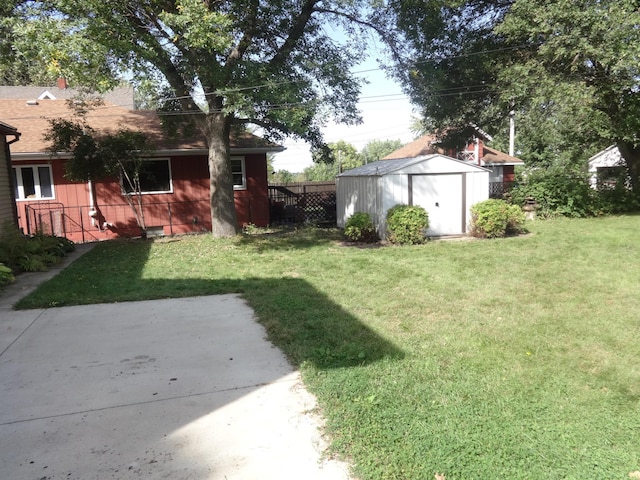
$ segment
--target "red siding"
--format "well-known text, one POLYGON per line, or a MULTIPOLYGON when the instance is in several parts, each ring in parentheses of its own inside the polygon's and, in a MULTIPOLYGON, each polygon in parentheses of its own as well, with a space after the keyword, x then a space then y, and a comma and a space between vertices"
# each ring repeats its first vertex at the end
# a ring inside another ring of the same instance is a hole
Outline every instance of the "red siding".
MULTIPOLYGON (((92 220, 89 216, 90 199, 88 185, 84 183, 72 183, 64 178, 64 160, 47 161, 25 161, 20 164, 51 163, 55 190, 55 199, 51 201, 18 201, 19 225, 27 232, 26 212, 25 207, 31 205, 41 207, 44 214, 45 223, 58 225, 56 234, 65 235, 76 242, 98 240, 123 236, 136 236, 140 233, 132 209, 127 205, 117 180, 95 182, 95 203, 99 209, 99 215, 92 220), (55 219, 49 209, 64 204, 64 225, 55 219)), ((164 234, 178 234, 211 230, 211 217, 209 205, 209 176, 207 159, 203 156, 181 156, 171 158, 172 193, 142 195, 145 223, 149 229, 161 228, 164 234)), ((269 208, 266 154, 245 155, 245 167, 248 189, 235 191, 235 201, 239 227, 249 223, 259 226, 267 226, 269 222, 269 208)))
POLYGON ((515 169, 514 165, 505 165, 503 168, 503 182, 514 182, 515 180, 515 173, 514 169, 515 169))

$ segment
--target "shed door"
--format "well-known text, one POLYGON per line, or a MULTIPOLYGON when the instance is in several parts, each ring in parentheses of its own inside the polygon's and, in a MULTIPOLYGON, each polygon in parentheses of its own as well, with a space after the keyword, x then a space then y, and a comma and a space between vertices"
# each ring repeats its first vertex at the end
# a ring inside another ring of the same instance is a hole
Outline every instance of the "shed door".
POLYGON ((456 235, 464 233, 465 216, 463 210, 463 174, 457 173, 455 174, 421 175, 412 175, 410 179, 411 203, 425 208, 429 217, 429 227, 426 234, 432 236, 447 235, 456 235))

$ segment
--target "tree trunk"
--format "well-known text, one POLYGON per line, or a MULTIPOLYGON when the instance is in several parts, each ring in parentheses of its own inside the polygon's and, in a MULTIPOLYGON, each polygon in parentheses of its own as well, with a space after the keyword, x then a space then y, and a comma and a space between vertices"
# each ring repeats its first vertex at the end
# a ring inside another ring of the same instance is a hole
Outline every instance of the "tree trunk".
POLYGON ((230 119, 221 113, 208 113, 205 118, 205 131, 208 147, 208 162, 210 178, 210 201, 212 225, 212 236, 217 237, 228 237, 235 236, 239 231, 235 207, 233 181, 231 170, 230 151, 230 119))
POLYGON ((630 182, 631 188, 635 195, 640 196, 640 147, 636 146, 629 142, 619 141, 617 145, 622 157, 625 161, 626 167, 630 182))

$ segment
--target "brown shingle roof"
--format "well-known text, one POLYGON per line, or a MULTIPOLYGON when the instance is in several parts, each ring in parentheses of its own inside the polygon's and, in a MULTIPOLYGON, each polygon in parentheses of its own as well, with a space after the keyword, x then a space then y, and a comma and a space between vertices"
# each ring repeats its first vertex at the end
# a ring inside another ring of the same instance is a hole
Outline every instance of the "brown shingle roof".
POLYGON ((516 164, 524 164, 524 162, 520 159, 509 155, 489 147, 485 146, 483 148, 483 155, 481 159, 485 165, 493 165, 516 164))
MULTIPOLYGON (((424 155, 432 154, 436 153, 445 154, 444 150, 437 146, 437 137, 432 134, 427 134, 391 153, 381 160, 386 160, 406 158, 412 158, 424 155)), ((483 143, 483 150, 481 159, 484 165, 499 165, 512 164, 516 165, 525 163, 520 159, 513 157, 492 148, 488 147, 483 143)))
POLYGON ((382 158, 382 160, 386 160, 406 158, 412 158, 428 154, 441 153, 439 149, 435 145, 436 139, 436 135, 427 134, 393 152, 382 158))
MULTIPOLYGON (((126 109, 115 105, 107 103, 87 113, 87 123, 97 131, 104 133, 114 132, 122 128, 144 132, 150 139, 155 150, 199 150, 206 149, 206 142, 200 134, 189 138, 183 137, 169 138, 162 126, 157 112, 126 109)), ((49 119, 60 118, 71 120, 78 120, 77 116, 63 100, 39 100, 36 104, 28 105, 26 99, 0 99, 0 114, 4 120, 14 125, 22 133, 21 140, 12 147, 13 153, 30 153, 45 152, 49 145, 43 138, 43 133, 50 128, 49 119)), ((231 149, 252 149, 264 151, 279 151, 283 148, 246 132, 231 137, 231 149)))

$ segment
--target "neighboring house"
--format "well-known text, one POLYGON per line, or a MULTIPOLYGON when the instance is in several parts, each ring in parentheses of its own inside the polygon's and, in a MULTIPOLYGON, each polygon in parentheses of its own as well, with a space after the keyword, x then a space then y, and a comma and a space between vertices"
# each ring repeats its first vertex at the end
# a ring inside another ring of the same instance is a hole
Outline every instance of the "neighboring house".
POLYGON ((347 220, 356 212, 364 212, 369 213, 380 237, 386 237, 386 213, 392 206, 399 204, 417 205, 424 207, 429 217, 428 236, 460 235, 466 233, 471 219, 470 208, 473 204, 488 199, 489 170, 475 164, 458 160, 441 154, 429 154, 407 158, 380 160, 339 174, 336 179, 337 199, 337 223, 339 227, 344 227, 347 220))
MULTIPOLYGON (((21 100, 26 99, 38 101, 47 99, 52 100, 68 100, 76 97, 81 94, 80 90, 69 88, 65 78, 58 78, 56 86, 0 86, 0 99, 12 99, 21 100)), ((130 110, 134 109, 134 91, 132 87, 128 86, 125 86, 116 88, 100 96, 104 101, 130 110)))
MULTIPOLYGON (((127 203, 119 178, 85 183, 74 183, 65 178, 65 161, 71 156, 66 151, 51 157, 43 135, 50 127, 48 120, 54 118, 75 119, 65 100, 57 100, 45 95, 42 99, 0 99, 0 110, 22 133, 21 141, 13 148, 12 161, 19 224, 25 233, 32 234, 40 230, 69 238, 78 242, 99 240, 119 236, 140 236, 133 212, 127 203)), ((142 181, 145 222, 149 235, 166 235, 211 230, 208 150, 203 138, 190 138, 166 133, 156 112, 132 110, 106 103, 88 113, 87 122, 96 132, 113 132, 122 128, 145 132, 155 149, 149 158, 145 176, 142 181)), ((236 210, 239 223, 266 226, 270 221, 267 175, 267 153, 282 151, 281 147, 248 133, 240 133, 231 139, 232 170, 234 181, 236 210)))
POLYGON ((515 166, 524 165, 522 160, 486 146, 484 141, 491 141, 491 136, 478 130, 478 134, 462 151, 455 151, 445 150, 438 145, 437 138, 433 135, 425 135, 413 142, 408 144, 386 156, 383 160, 418 157, 424 155, 439 153, 473 164, 484 167, 490 171, 489 184, 489 197, 500 197, 510 189, 515 180, 515 166))
POLYGON ((0 121, 0 232, 1 234, 5 226, 11 224, 17 227, 17 216, 16 205, 11 177, 11 164, 10 145, 18 141, 21 135, 16 128, 0 121))
POLYGON ((600 186, 615 187, 618 180, 626 174, 626 168, 625 163, 617 146, 613 145, 591 157, 588 161, 588 169, 590 176, 590 186, 595 189, 600 186))

